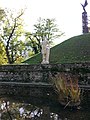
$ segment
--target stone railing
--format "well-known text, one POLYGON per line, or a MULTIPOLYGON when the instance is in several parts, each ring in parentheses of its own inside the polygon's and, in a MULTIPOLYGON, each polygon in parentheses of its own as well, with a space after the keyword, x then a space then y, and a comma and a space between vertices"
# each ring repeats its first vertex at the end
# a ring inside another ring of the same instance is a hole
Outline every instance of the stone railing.
POLYGON ((41 65, 3 65, 5 66, 0 66, 0 82, 30 82, 28 83, 33 82, 46 82, 48 78, 48 69, 44 69, 41 65))
MULTIPOLYGON (((67 73, 71 73, 75 74, 79 76, 80 80, 79 84, 84 86, 86 90, 88 88, 90 91, 90 64, 88 63, 80 63, 78 64, 54 64, 40 65, 42 64, 34 65, 4 65, 0 66, 0 96, 2 97, 6 96, 4 97, 20 100, 30 101, 30 97, 32 100, 32 96, 36 98, 38 95, 41 98, 48 99, 52 100, 52 97, 55 101, 56 97, 57 96, 52 96, 56 93, 55 92, 51 83, 51 78, 59 72, 59 73, 63 72, 67 73)), ((90 95, 89 98, 90 100, 90 95)))
POLYGON ((70 72, 74 74, 78 74, 79 75, 81 84, 90 84, 90 63, 77 63, 75 64, 51 64, 43 65, 39 64, 37 65, 1 65, 0 68, 0 82, 17 82, 26 83, 37 82, 35 83, 40 82, 44 82, 48 83, 50 81, 50 77, 54 74, 56 74, 58 72, 70 72))

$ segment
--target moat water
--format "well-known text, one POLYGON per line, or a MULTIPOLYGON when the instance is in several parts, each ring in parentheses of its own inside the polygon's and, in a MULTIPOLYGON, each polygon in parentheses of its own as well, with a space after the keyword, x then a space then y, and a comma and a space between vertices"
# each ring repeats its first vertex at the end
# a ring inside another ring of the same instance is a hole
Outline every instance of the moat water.
POLYGON ((68 107, 67 105, 66 109, 63 105, 62 107, 59 103, 56 104, 52 103, 48 104, 47 102, 40 104, 39 105, 36 100, 36 103, 32 101, 31 101, 28 103, 26 103, 22 102, 22 103, 18 101, 17 102, 13 101, 5 101, 1 100, 0 103, 0 120, 90 120, 90 103, 87 102, 83 105, 81 105, 77 107, 68 107))

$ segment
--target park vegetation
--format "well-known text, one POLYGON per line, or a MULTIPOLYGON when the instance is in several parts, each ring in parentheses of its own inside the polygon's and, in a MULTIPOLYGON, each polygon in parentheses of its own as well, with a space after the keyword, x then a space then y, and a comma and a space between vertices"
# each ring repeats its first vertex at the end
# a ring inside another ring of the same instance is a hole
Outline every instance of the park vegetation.
MULTIPOLYGON (((61 64, 66 63, 74 63, 89 62, 90 60, 90 33, 86 33, 88 34, 78 35, 80 36, 75 36, 66 40, 63 42, 55 46, 50 49, 50 61, 49 61, 51 64, 58 63, 58 64, 61 63, 59 64, 63 63, 61 64)), ((41 61, 41 54, 37 54, 39 55, 33 56, 33 57, 26 60, 25 63, 32 64, 37 64, 41 63, 42 59, 41 61)))
POLYGON ((3 52, 0 52, 0 59, 2 56, 2 62, 1 60, 0 64, 11 64, 20 63, 26 59, 27 58, 31 57, 31 56, 40 52, 41 52, 41 42, 46 38, 51 44, 55 38, 59 38, 60 36, 64 34, 65 33, 60 32, 55 22, 55 19, 43 19, 39 18, 38 22, 34 26, 34 32, 29 31, 25 31, 24 28, 25 24, 24 23, 23 17, 25 10, 20 10, 17 14, 16 12, 11 10, 5 9, 4 10, 0 8, 0 41, 1 51, 3 52))

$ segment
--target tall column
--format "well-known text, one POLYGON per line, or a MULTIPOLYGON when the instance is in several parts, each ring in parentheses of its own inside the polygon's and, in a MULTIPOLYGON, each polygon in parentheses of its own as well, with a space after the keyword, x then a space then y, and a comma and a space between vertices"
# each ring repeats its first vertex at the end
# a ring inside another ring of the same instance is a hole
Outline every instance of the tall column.
POLYGON ((89 32, 88 27, 88 23, 87 12, 85 10, 82 14, 82 32, 84 33, 88 33, 89 32))
POLYGON ((88 33, 89 32, 88 25, 88 21, 86 9, 85 9, 88 4, 87 0, 85 0, 85 3, 83 4, 81 4, 84 12, 82 14, 82 32, 84 33, 88 33))

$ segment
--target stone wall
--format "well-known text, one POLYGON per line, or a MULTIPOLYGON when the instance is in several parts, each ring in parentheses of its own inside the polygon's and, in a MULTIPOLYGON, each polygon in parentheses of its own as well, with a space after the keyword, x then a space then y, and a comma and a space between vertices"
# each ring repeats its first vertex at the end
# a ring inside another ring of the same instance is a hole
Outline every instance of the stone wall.
POLYGON ((39 82, 43 82, 46 83, 50 82, 50 80, 51 76, 52 76, 58 72, 64 72, 68 73, 77 74, 79 76, 80 80, 80 84, 90 84, 90 63, 78 63, 74 64, 54 64, 40 65, 42 64, 34 65, 4 65, 0 66, 0 82, 17 82, 26 83, 37 82, 35 83, 39 82))
POLYGON ((49 80, 47 80, 48 78, 48 69, 46 70, 47 69, 42 69, 44 68, 40 65, 3 65, 5 66, 0 66, 0 82, 30 82, 28 83, 35 82, 43 82, 41 81, 45 82, 49 80))
MULTIPOLYGON (((78 75, 79 79, 79 84, 81 85, 85 85, 90 91, 90 63, 81 63, 77 64, 54 64, 40 65, 42 64, 34 65, 4 65, 0 66, 0 97, 4 97, 15 99, 29 101, 34 97, 34 99, 38 97, 40 98, 40 101, 45 100, 45 101, 50 99, 51 102, 52 98, 54 101, 57 100, 57 97, 53 88, 51 80, 52 80, 51 78, 59 72, 59 73, 64 72, 68 74, 68 73, 72 73, 73 74, 78 75)), ((89 97, 88 97, 90 101, 90 94, 88 94, 89 97)))

